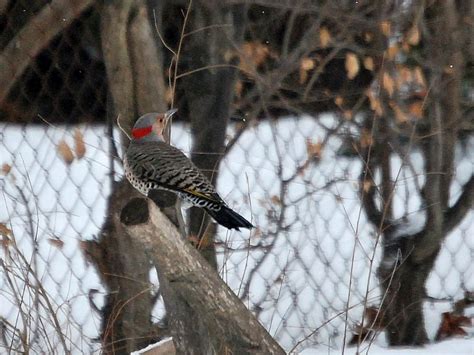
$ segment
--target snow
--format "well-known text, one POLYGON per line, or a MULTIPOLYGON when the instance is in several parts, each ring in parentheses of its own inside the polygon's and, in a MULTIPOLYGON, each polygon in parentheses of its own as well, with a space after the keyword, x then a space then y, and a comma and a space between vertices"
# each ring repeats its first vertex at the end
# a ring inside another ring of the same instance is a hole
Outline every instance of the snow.
MULTIPOLYGON (((406 347, 388 348, 382 347, 374 344, 369 347, 367 344, 362 344, 359 350, 359 354, 382 355, 398 354, 411 355, 435 355, 439 354, 446 355, 474 355, 474 339, 456 339, 448 340, 437 343, 429 344, 421 348, 410 348, 406 347)), ((336 350, 328 348, 315 349, 311 348, 300 352, 299 355, 330 355, 341 354, 341 350, 336 350)), ((356 347, 347 347, 343 353, 348 355, 357 354, 357 350, 356 347)))
MULTIPOLYGON (((358 182, 361 165, 356 159, 338 156, 337 152, 342 143, 341 135, 328 137, 319 161, 314 161, 300 174, 295 174, 307 160, 306 141, 319 142, 326 139, 326 131, 311 117, 302 117, 298 119, 283 119, 273 124, 264 122, 247 130, 222 163, 218 184, 219 191, 230 205, 258 226, 257 231, 237 233, 219 229, 219 238, 235 251, 218 248, 218 259, 222 277, 253 311, 257 312, 260 320, 284 347, 290 349, 305 336, 314 333, 298 350, 336 353, 341 352, 347 304, 351 306, 348 316, 348 329, 360 319, 367 295, 369 305, 377 305, 380 296, 374 273, 380 259, 380 248, 374 249, 376 234, 367 221, 359 203, 358 182), (280 168, 282 179, 292 179, 284 189, 278 174, 280 168), (280 204, 287 203, 284 216, 280 216, 280 204), (279 222, 288 228, 275 234, 279 222), (250 252, 243 251, 249 244, 256 247, 250 252), (330 352, 327 347, 315 345, 331 343, 330 352), (371 273, 369 267, 371 259, 375 263, 371 273), (284 196, 279 203, 276 197, 284 196)), ((89 303, 88 293, 92 289, 98 290, 92 299, 99 308, 103 303, 104 290, 94 269, 85 259, 81 250, 81 241, 94 238, 104 221, 107 197, 110 190, 108 147, 105 128, 100 126, 78 127, 83 132, 87 149, 85 157, 67 166, 56 151, 57 143, 63 138, 73 148, 72 129, 68 127, 19 126, 8 124, 0 126, 0 164, 7 163, 14 167, 9 175, 0 178, 0 223, 8 222, 23 253, 29 260, 35 244, 29 231, 28 212, 34 216, 34 234, 39 252, 37 263, 38 273, 57 309, 60 323, 66 327, 75 346, 73 353, 92 351, 98 347, 93 341, 100 329, 100 319, 89 303), (48 241, 56 238, 63 242, 62 248, 48 241)), ((474 211, 446 239, 427 284, 430 297, 460 299, 464 289, 474 290, 473 244, 474 211)), ((413 235, 424 225, 425 213, 415 192, 424 181, 422 156, 415 150, 409 157, 413 167, 402 166, 400 159, 393 157, 393 176, 399 176, 394 200, 395 216, 400 220, 398 235, 413 235)), ((456 181, 452 187, 452 204, 459 195, 461 186, 474 172, 474 138, 463 148, 457 148, 456 181)), ((5 279, 0 275, 0 315, 11 320, 17 316, 5 279)), ((450 302, 434 305, 427 302, 425 306, 429 337, 433 338, 443 309, 449 310, 450 302)), ((172 133, 173 143, 188 154, 191 144, 188 128, 176 125, 172 133)), ((383 351, 383 337, 379 337, 369 351, 383 351)), ((322 115, 321 122, 327 127, 334 127, 334 118, 322 115)), ((163 306, 158 302, 154 316, 158 320, 163 313, 163 306)), ((156 283, 156 275, 151 271, 151 281, 156 283)), ((33 304, 33 299, 27 299, 27 308, 33 304)), ((122 168, 116 166, 118 179, 122 168)), ((6 258, 0 249, 0 258, 6 258)))
POLYGON ((393 234, 393 238, 413 236, 423 230, 426 222, 426 210, 420 210, 411 214, 410 214, 405 217, 394 222, 395 227, 395 231, 393 234))
POLYGON ((156 343, 150 345, 138 351, 131 352, 131 354, 129 355, 137 355, 144 354, 149 351, 164 345, 171 341, 172 341, 172 337, 168 337, 166 338, 165 338, 156 343))

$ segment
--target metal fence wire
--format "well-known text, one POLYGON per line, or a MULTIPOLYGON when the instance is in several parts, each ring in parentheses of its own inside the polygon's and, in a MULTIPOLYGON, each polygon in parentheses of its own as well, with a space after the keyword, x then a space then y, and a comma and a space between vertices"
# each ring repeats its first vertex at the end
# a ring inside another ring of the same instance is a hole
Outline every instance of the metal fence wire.
MULTIPOLYGON (((106 215, 106 200, 111 190, 111 179, 122 179, 122 171, 118 165, 114 176, 110 176, 110 146, 106 126, 92 122, 92 117, 105 117, 106 97, 104 67, 89 26, 94 26, 93 13, 89 12, 57 37, 30 65, 8 97, 8 106, 3 107, 0 134, 1 193, 0 200, 0 338, 1 348, 19 349, 24 335, 35 352, 44 352, 62 342, 67 342, 74 353, 90 353, 99 350, 100 316, 96 309, 102 305, 105 292, 95 268, 87 262, 82 249, 82 241, 93 239, 100 229, 106 215), (60 337, 54 330, 58 325, 64 332, 60 337)), ((344 142, 341 136, 330 136, 328 129, 337 123, 331 114, 317 118, 305 116, 260 123, 248 129, 221 163, 218 189, 229 205, 251 220, 257 228, 251 232, 237 233, 219 229, 218 258, 220 275, 287 351, 308 336, 302 347, 322 344, 339 347, 346 325, 354 325, 360 320, 365 299, 371 305, 377 305, 380 298, 375 272, 381 251, 376 246, 376 233, 365 217, 358 194, 358 178, 362 166, 357 157, 345 156, 340 152, 344 142), (319 149, 316 155, 309 152, 308 148, 319 149), (344 318, 349 304, 348 322, 344 318)), ((462 298, 464 290, 473 290, 473 249, 474 212, 470 212, 460 225, 447 237, 427 285, 428 296, 438 299, 452 300, 462 298)), ((416 171, 409 169, 395 157, 400 178, 396 183, 395 214, 400 220, 417 222, 421 209, 412 193, 423 177, 419 154, 415 151, 408 157, 416 171)), ((459 147, 455 181, 452 188, 455 195, 473 170, 474 141, 470 139, 465 147, 459 147)), ((189 154, 192 141, 189 127, 177 124, 172 130, 172 143, 189 154)), ((3 19, 2 46, 12 35, 22 21, 3 19)), ((26 20, 36 11, 16 1, 16 12, 26 20)), ((439 304, 434 302, 425 307, 427 312, 439 312, 439 304)), ((162 312, 158 303, 154 320, 159 321, 162 312)), ((231 126, 227 135, 232 136, 235 128, 231 126)))

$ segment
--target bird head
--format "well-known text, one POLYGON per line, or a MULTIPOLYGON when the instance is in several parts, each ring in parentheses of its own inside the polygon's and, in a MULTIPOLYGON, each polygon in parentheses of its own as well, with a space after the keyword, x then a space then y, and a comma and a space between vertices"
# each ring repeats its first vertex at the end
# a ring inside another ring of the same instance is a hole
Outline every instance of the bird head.
POLYGON ((136 122, 132 130, 132 134, 133 140, 138 141, 164 141, 163 132, 171 116, 173 116, 177 111, 177 109, 172 109, 164 113, 148 113, 140 117, 136 122))

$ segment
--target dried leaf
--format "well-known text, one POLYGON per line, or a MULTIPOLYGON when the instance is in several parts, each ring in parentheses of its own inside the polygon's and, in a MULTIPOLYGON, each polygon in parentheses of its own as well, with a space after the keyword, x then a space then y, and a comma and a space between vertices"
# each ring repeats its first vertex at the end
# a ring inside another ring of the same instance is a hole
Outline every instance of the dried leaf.
POLYGON ((453 337, 458 336, 466 336, 467 332, 461 326, 472 326, 471 321, 468 317, 461 315, 456 315, 451 312, 444 312, 442 315, 442 320, 436 335, 435 340, 439 341, 444 339, 453 337))
POLYGON ((5 163, 3 165, 2 163, 1 173, 4 175, 8 175, 10 172, 12 168, 10 164, 5 163))
POLYGON ((323 147, 322 142, 319 141, 315 143, 308 139, 306 142, 306 147, 308 158, 309 159, 320 159, 322 154, 322 149, 323 147))
POLYGON ((408 116, 399 106, 394 103, 390 105, 391 106, 394 112, 396 121, 399 123, 406 123, 408 120, 408 116))
POLYGON ((371 131, 367 130, 368 129, 363 129, 361 133, 360 140, 360 144, 362 148, 366 148, 372 145, 373 143, 373 139, 371 131))
POLYGON ((75 152, 77 159, 79 159, 83 158, 86 152, 86 147, 84 142, 84 138, 82 133, 80 130, 76 129, 74 133, 74 141, 75 147, 74 145, 75 152))
POLYGON ((372 57, 365 57, 363 63, 365 69, 372 71, 374 70, 374 62, 372 57))
POLYGON ((12 230, 9 229, 5 224, 1 223, 0 224, 0 235, 7 237, 12 235, 12 230))
POLYGON ((365 180, 364 179, 362 188, 364 192, 368 193, 370 189, 373 185, 372 181, 370 180, 365 180))
POLYGON ((355 345, 359 343, 359 341, 366 340, 371 341, 373 336, 385 328, 385 324, 383 324, 382 318, 379 314, 379 310, 374 307, 368 307, 365 311, 365 319, 364 321, 365 325, 360 324, 360 323, 356 325, 351 339, 347 345, 355 345))
POLYGON ((323 48, 326 48, 330 42, 331 40, 331 35, 329 31, 326 27, 321 27, 319 33, 320 46, 323 48))
POLYGON ((406 36, 407 43, 413 46, 415 46, 419 44, 420 40, 420 34, 419 30, 417 26, 413 26, 408 32, 406 36))
POLYGON ((382 21, 380 24, 380 28, 385 37, 389 37, 391 34, 391 23, 388 21, 382 21))
POLYGON ((371 109, 374 111, 377 116, 382 116, 383 114, 383 110, 381 102, 379 98, 370 90, 368 90, 367 93, 367 95, 369 99, 371 109))
POLYGON ((423 102, 418 100, 410 104, 408 108, 408 112, 413 116, 418 119, 424 118, 423 117, 423 102))
POLYGON ((399 52, 400 49, 397 44, 392 44, 394 45, 389 46, 386 52, 387 59, 392 60, 394 60, 396 56, 399 52))
POLYGON ((350 80, 354 79, 358 73, 360 68, 359 63, 359 61, 357 57, 354 53, 347 53, 346 55, 345 62, 345 66, 347 73, 347 75, 350 80))
POLYGON ((272 203, 276 205, 281 205, 281 200, 279 196, 275 195, 273 195, 270 200, 271 200, 272 203))
POLYGON ((340 107, 341 107, 344 101, 344 99, 340 96, 336 96, 335 100, 334 100, 336 105, 340 107))
POLYGON ((62 249, 64 245, 64 242, 61 240, 57 238, 47 238, 48 242, 53 246, 59 248, 57 249, 62 249))
POLYGON ((11 243, 12 241, 6 236, 2 236, 2 238, 0 240, 0 245, 1 245, 3 249, 7 249, 11 243))
POLYGON ((421 67, 418 66, 413 70, 414 82, 423 87, 427 87, 426 82, 424 74, 421 68, 421 67))
POLYGON ((165 99, 167 103, 167 104, 171 104, 171 103, 173 99, 173 92, 171 88, 172 87, 167 87, 165 91, 165 99))
POLYGON ((382 84, 383 88, 386 90, 390 97, 393 95, 395 86, 395 83, 392 77, 386 72, 383 73, 382 84))
POLYGON ((411 49, 410 45, 406 42, 402 42, 401 45, 401 49, 404 53, 408 53, 411 49))
POLYGON ((63 140, 61 140, 58 144, 57 149, 59 153, 65 162, 69 165, 73 162, 74 158, 73 152, 72 151, 68 144, 63 140))
POLYGON ((347 120, 351 120, 353 117, 353 111, 351 110, 344 110, 343 113, 343 117, 347 120))
POLYGON ((309 58, 304 58, 300 61, 299 76, 299 83, 302 84, 306 82, 308 77, 308 72, 313 69, 314 69, 315 65, 315 61, 313 59, 309 58))
POLYGON ((240 53, 241 53, 239 66, 242 71, 246 73, 252 73, 261 65, 271 56, 271 52, 269 47, 262 43, 255 41, 250 42, 246 42, 242 45, 240 53))

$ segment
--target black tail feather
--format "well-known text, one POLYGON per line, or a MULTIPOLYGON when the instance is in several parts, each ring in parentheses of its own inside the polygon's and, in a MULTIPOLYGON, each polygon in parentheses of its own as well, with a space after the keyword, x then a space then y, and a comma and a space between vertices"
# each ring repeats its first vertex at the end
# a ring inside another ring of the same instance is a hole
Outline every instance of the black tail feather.
POLYGON ((239 230, 239 228, 245 228, 250 229, 254 227, 250 222, 233 210, 226 206, 222 206, 219 211, 215 211, 208 209, 206 210, 211 217, 217 222, 221 225, 229 229, 234 229, 239 230))

